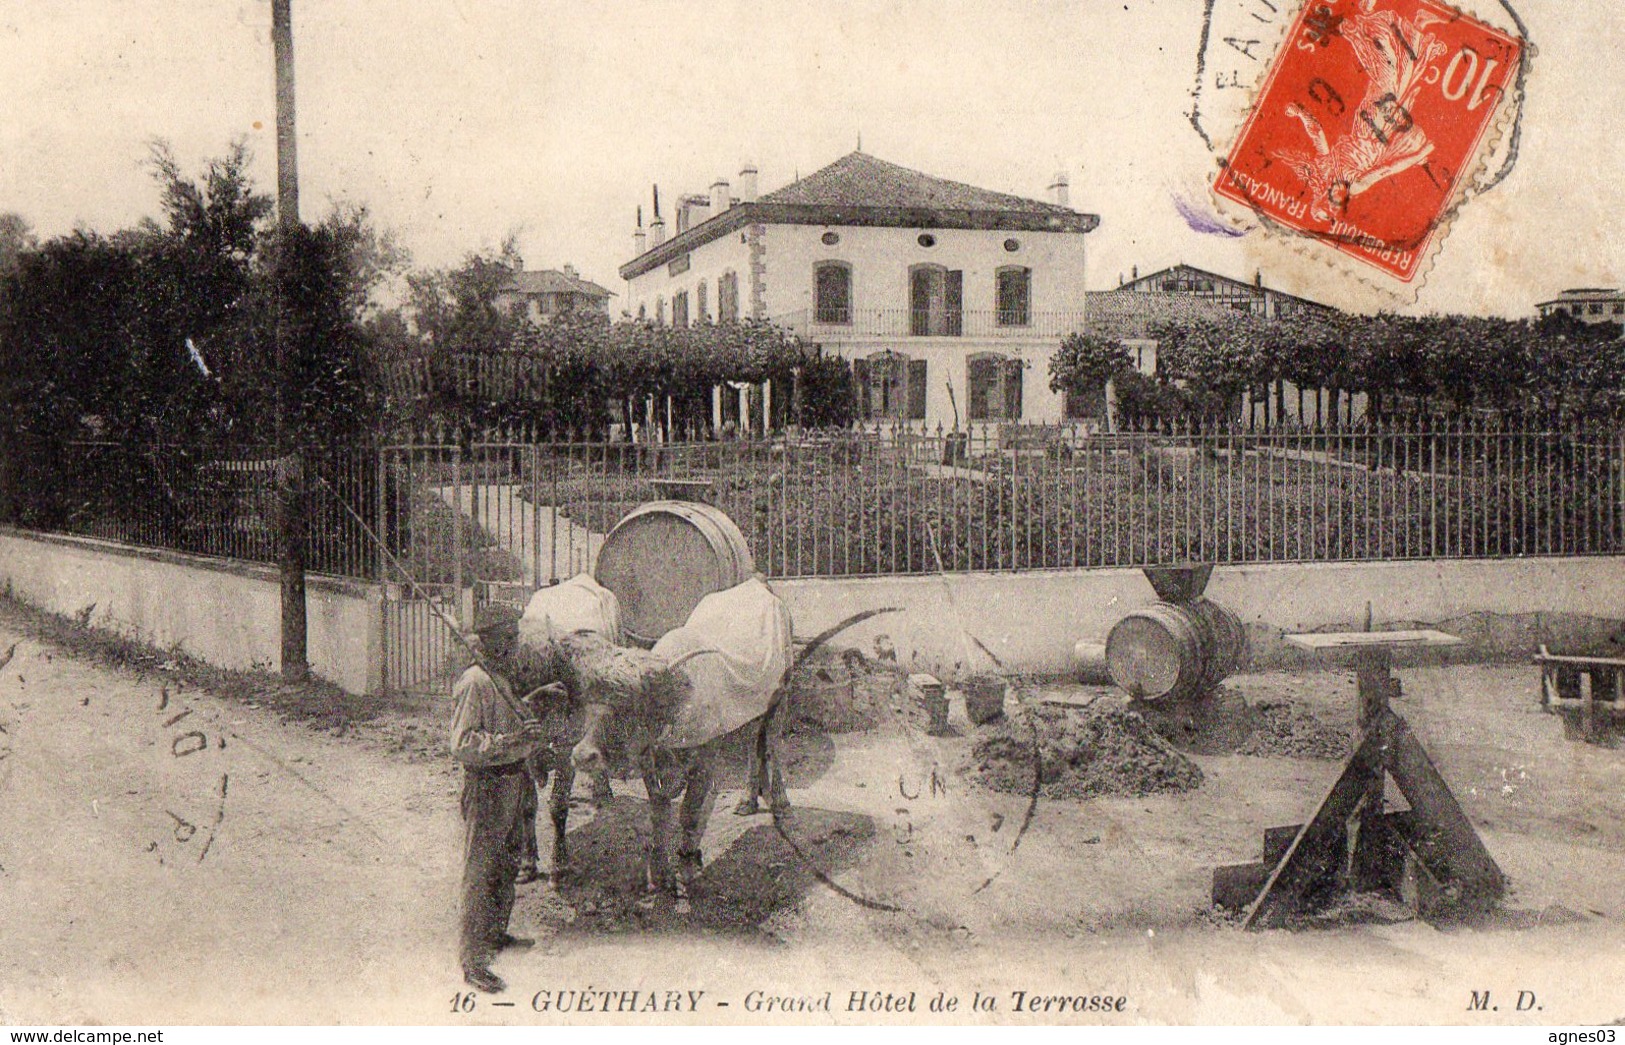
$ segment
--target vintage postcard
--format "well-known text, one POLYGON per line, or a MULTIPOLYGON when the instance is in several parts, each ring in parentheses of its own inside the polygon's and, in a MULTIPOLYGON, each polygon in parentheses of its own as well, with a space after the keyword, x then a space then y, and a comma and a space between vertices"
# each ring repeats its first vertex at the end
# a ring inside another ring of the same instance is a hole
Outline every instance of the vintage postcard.
POLYGON ((822 0, 818 3, 293 0, 0 2, 0 914, 0 1021, 16 1041, 143 1040, 185 1026, 1015 1026, 1410 1025, 1533 1028, 1608 1043, 1625 1016, 1625 247, 1616 174, 1625 162, 1625 8, 1595 0, 822 0))

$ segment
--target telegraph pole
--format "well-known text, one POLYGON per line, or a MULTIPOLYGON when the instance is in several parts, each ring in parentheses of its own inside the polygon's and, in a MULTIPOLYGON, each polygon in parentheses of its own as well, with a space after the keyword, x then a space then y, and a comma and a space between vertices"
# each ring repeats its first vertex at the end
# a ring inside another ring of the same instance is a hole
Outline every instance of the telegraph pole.
POLYGON ((291 0, 272 0, 272 32, 275 66, 278 238, 275 309, 276 417, 279 487, 279 551, 281 590, 281 670, 284 681, 302 681, 308 675, 305 564, 306 528, 304 469, 299 435, 290 416, 294 389, 292 379, 285 285, 299 227, 291 0))

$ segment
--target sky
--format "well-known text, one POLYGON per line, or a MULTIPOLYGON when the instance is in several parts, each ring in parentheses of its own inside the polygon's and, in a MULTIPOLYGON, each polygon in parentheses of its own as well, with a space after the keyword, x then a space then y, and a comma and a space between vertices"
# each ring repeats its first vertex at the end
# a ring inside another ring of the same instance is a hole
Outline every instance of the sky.
MULTIPOLYGON (((336 199, 365 204, 424 267, 449 266, 515 232, 528 268, 575 265, 583 275, 624 294, 616 269, 630 257, 634 211, 658 182, 664 202, 756 163, 765 193, 855 149, 938 176, 1041 199, 1057 170, 1069 174, 1073 206, 1102 217, 1089 239, 1091 290, 1180 261, 1245 278, 1262 269, 1266 283, 1345 307, 1524 315, 1565 287, 1625 284, 1625 240, 1619 175, 1625 160, 1625 7, 1612 0, 1516 0, 1533 49, 1520 119, 1518 160, 1504 182, 1460 208, 1422 285, 1402 291, 1296 254, 1293 244, 1259 230, 1237 238, 1192 230, 1177 204, 1206 213, 1215 160, 1189 122, 1204 7, 1202 0, 573 0, 293 0, 302 217, 314 220, 336 199)), ((143 165, 153 138, 167 139, 184 166, 197 171, 238 135, 250 142, 260 185, 274 189, 274 102, 269 0, 0 0, 0 211, 19 211, 43 238, 83 226, 109 233, 158 212, 158 190, 143 165)), ((1265 0, 1216 0, 1215 26, 1265 10, 1265 0)), ((1505 0, 1479 0, 1487 20, 1510 24, 1505 0)))

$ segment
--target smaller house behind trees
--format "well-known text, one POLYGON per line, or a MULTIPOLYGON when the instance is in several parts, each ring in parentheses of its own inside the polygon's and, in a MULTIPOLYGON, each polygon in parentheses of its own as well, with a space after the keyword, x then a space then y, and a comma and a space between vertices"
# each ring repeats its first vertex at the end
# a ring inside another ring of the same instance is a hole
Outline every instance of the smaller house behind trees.
POLYGON ((1587 323, 1609 323, 1625 325, 1625 294, 1616 289, 1604 288, 1577 288, 1562 291, 1557 298, 1536 304, 1536 308, 1542 319, 1556 315, 1567 315, 1587 323))
POLYGON ((595 312, 607 314, 613 292, 589 280, 583 279, 573 265, 565 264, 561 270, 525 270, 521 263, 514 269, 511 277, 496 292, 495 305, 506 312, 518 305, 527 319, 536 324, 546 323, 566 312, 595 312))
MULTIPOLYGON (((1160 326, 1223 323, 1240 315, 1266 321, 1333 320, 1343 314, 1335 308, 1269 287, 1258 272, 1251 281, 1236 279, 1182 263, 1141 276, 1136 270, 1114 290, 1088 294, 1089 333, 1122 341, 1135 358, 1138 371, 1149 377, 1157 374, 1158 342, 1153 329, 1160 326)), ((1354 420, 1366 411, 1365 396, 1335 396, 1327 389, 1280 378, 1244 392, 1237 406, 1237 419, 1252 424, 1319 424, 1354 420)), ((1068 406, 1068 417, 1088 416, 1101 407, 1082 403, 1068 406)))

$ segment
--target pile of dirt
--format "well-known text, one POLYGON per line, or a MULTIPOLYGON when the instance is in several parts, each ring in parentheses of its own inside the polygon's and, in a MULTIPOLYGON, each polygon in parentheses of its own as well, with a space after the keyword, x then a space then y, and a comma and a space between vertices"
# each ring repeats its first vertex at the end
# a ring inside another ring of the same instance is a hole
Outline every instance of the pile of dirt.
POLYGON ((1256 722, 1250 737, 1235 750, 1239 755, 1337 760, 1347 758, 1352 752, 1350 725, 1325 722, 1302 705, 1273 701, 1262 701, 1252 706, 1256 722))
POLYGON ((1282 698, 1261 699, 1249 704, 1237 689, 1222 687, 1198 700, 1145 702, 1134 705, 1157 734, 1181 751, 1201 755, 1233 755, 1337 760, 1349 756, 1351 721, 1327 720, 1304 702, 1282 698))
POLYGON ((1112 795, 1133 796, 1194 790, 1202 784, 1202 770, 1155 732, 1143 716, 1117 703, 1087 708, 1036 706, 993 724, 973 746, 969 776, 994 791, 1030 795, 1037 772, 1040 795, 1051 799, 1079 799, 1112 795))

